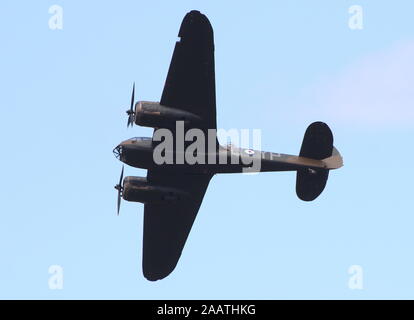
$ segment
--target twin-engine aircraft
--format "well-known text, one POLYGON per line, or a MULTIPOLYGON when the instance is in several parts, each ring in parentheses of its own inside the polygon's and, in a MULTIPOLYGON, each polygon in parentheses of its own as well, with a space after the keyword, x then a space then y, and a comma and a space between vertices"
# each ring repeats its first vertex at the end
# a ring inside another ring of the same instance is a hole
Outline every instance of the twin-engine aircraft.
POLYGON ((328 126, 322 122, 312 123, 306 130, 299 156, 220 146, 216 137, 216 110, 214 52, 213 30, 206 16, 197 11, 191 11, 184 18, 179 31, 180 40, 176 44, 160 102, 151 102, 141 101, 134 104, 135 84, 132 92, 131 105, 128 111, 128 126, 135 124, 141 126, 154 128, 153 137, 132 138, 122 142, 114 150, 116 157, 124 163, 133 167, 147 169, 147 177, 123 177, 123 168, 119 183, 115 187, 118 191, 118 214, 121 199, 144 203, 143 258, 143 274, 148 280, 155 281, 166 277, 173 271, 179 259, 211 178, 217 173, 239 173, 251 168, 254 160, 260 161, 259 171, 297 171, 296 192, 300 200, 311 201, 317 198, 325 187, 330 170, 343 166, 342 157, 333 145, 333 136, 328 126), (195 129, 205 134, 206 140, 201 145, 207 147, 202 151, 193 148, 189 152, 185 147, 190 148, 188 141, 183 141, 183 135, 178 135, 178 123, 182 124, 183 133, 187 133, 195 129), (165 143, 161 156, 168 154, 173 155, 174 163, 159 163, 155 156, 156 149, 165 143), (177 163, 174 156, 183 151, 188 152, 201 161, 177 163), (155 138, 161 129, 170 131, 174 141, 169 146, 164 139, 155 138))

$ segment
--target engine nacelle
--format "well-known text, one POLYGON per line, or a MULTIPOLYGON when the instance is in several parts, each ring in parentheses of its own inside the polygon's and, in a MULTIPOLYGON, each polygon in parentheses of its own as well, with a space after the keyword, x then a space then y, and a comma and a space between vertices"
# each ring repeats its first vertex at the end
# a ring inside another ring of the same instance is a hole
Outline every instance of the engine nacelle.
POLYGON ((162 105, 157 102, 151 102, 141 101, 136 103, 135 110, 135 124, 146 127, 159 128, 170 128, 172 129, 176 127, 176 121, 184 121, 184 125, 187 127, 198 127, 201 122, 201 118, 198 116, 192 113, 174 108, 167 107, 162 105))
POLYGON ((189 197, 189 193, 174 188, 155 186, 149 183, 146 178, 142 177, 137 177, 129 176, 124 178, 123 185, 123 189, 122 196, 124 200, 135 202, 148 203, 160 203, 168 201, 178 201, 189 197))

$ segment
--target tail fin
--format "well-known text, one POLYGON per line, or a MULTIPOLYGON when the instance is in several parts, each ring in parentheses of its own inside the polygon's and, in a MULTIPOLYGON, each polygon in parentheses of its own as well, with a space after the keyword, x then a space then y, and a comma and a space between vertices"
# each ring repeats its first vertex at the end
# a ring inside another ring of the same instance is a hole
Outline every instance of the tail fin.
POLYGON ((338 150, 334 147, 333 146, 332 154, 330 157, 323 159, 323 161, 326 165, 327 169, 333 170, 331 169, 337 169, 343 166, 343 159, 341 155, 338 150))
POLYGON ((300 152, 300 156, 317 160, 322 160, 327 163, 326 169, 300 169, 297 171, 296 188, 297 196, 304 201, 312 201, 318 197, 325 188, 329 174, 329 169, 334 169, 342 166, 342 158, 339 153, 333 145, 333 135, 328 125, 322 122, 313 122, 306 130, 300 152))

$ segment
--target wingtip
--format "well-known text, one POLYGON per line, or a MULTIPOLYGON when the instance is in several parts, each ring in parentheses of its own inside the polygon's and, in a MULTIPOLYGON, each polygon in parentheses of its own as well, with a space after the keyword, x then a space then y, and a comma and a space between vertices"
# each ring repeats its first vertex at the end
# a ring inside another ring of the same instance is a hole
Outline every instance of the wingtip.
POLYGON ((179 257, 173 262, 169 261, 162 261, 164 262, 154 260, 146 256, 146 252, 144 249, 144 255, 142 263, 142 272, 145 278, 149 281, 155 282, 156 281, 161 280, 169 276, 173 272, 177 265, 179 257))
POLYGON ((192 10, 186 14, 182 21, 178 36, 181 37, 185 37, 186 35, 190 35, 195 32, 196 29, 199 32, 214 33, 210 22, 206 15, 197 10, 192 10))
POLYGON ((144 269, 143 272, 144 277, 149 281, 154 282, 161 280, 165 278, 171 274, 174 269, 171 270, 165 273, 150 272, 144 269))

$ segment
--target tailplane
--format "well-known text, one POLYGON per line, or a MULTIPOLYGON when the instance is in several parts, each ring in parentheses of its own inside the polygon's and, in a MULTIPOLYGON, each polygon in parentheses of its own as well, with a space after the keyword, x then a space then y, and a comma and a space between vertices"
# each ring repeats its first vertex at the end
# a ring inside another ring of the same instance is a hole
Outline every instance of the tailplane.
POLYGON ((340 168, 343 164, 342 157, 333 145, 333 135, 328 125, 322 122, 313 122, 306 130, 299 156, 316 160, 322 160, 326 165, 326 169, 319 168, 317 169, 305 168, 297 170, 296 189, 297 196, 304 201, 312 201, 318 197, 321 194, 325 187, 329 176, 329 170, 340 168))

